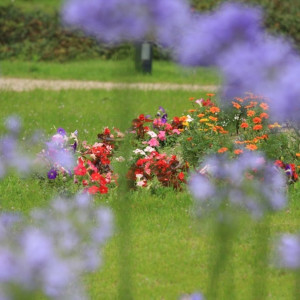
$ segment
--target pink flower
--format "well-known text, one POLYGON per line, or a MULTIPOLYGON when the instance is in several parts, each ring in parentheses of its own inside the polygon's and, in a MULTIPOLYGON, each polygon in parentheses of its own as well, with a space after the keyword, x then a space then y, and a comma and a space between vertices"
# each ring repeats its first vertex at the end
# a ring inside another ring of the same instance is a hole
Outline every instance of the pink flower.
POLYGON ((173 129, 172 131, 175 135, 175 133, 179 135, 180 135, 180 131, 177 129, 173 129))
POLYGON ((162 141, 166 140, 165 131, 159 131, 158 138, 162 141))
POLYGON ((148 143, 151 147, 155 147, 159 146, 159 143, 157 139, 155 138, 153 138, 149 140, 148 143))
POLYGON ((198 99, 194 102, 200 105, 202 108, 203 98, 199 99, 198 99))
POLYGON ((168 130, 166 131, 171 130, 172 130, 172 125, 168 124, 170 123, 165 123, 165 130, 168 130))

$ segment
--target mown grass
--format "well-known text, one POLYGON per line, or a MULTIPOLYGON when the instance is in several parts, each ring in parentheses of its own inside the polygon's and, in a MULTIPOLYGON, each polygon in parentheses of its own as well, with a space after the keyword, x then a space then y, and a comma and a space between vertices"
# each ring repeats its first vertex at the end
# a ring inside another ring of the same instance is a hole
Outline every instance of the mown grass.
MULTIPOLYGON (((132 260, 132 282, 134 299, 177 299, 181 294, 202 291, 206 294, 212 262, 210 257, 215 245, 213 234, 213 220, 198 223, 193 215, 193 200, 187 191, 179 192, 164 188, 131 192, 130 203, 132 242, 131 246, 132 260)), ((206 93, 138 91, 103 91, 99 90, 83 91, 69 91, 53 92, 38 90, 32 92, 0 92, 0 132, 4 133, 3 121, 9 114, 17 114, 23 119, 24 127, 22 138, 26 139, 36 129, 42 129, 47 136, 55 132, 54 126, 63 127, 69 132, 78 129, 80 140, 96 141, 96 135, 105 126, 122 125, 119 118, 124 107, 130 107, 128 114, 128 127, 131 119, 142 113, 154 115, 159 105, 165 106, 170 116, 179 115, 189 107, 189 96, 200 97, 206 93)), ((21 212, 27 215, 32 208, 39 206, 45 207, 54 195, 70 190, 73 194, 76 189, 71 181, 66 183, 57 183, 30 177, 20 180, 16 175, 12 174, 0 182, 0 210, 21 212)), ((220 299, 228 299, 226 292, 226 284, 233 270, 233 280, 236 292, 236 299, 251 299, 252 287, 252 266, 257 263, 255 256, 255 223, 243 214, 237 226, 238 233, 234 246, 229 270, 222 275, 220 299)), ((83 278, 91 299, 118 299, 119 271, 119 242, 118 229, 116 228, 115 235, 105 247, 102 269, 83 278)), ((300 227, 300 183, 290 188, 289 206, 283 211, 269 217, 272 237, 281 232, 297 232, 300 227)), ((290 272, 268 268, 267 275, 268 299, 292 299, 294 291, 294 275, 290 272)), ((95 197, 96 204, 109 206, 118 216, 120 204, 116 191, 112 191, 109 195, 95 197)))
POLYGON ((11 5, 15 5, 23 9, 28 10, 37 10, 37 9, 46 11, 51 12, 59 10, 63 2, 62 0, 45 0, 41 1, 37 0, 1 0, 0 6, 11 5))
POLYGON ((64 63, 50 62, 35 62, 13 61, 2 61, 0 64, 0 69, 2 77, 32 78, 47 79, 67 79, 86 80, 109 81, 116 82, 120 81, 125 82, 151 82, 155 83, 164 82, 206 85, 216 85, 220 83, 220 78, 216 70, 205 68, 183 68, 171 62, 161 61, 154 61, 152 75, 136 72, 134 68, 134 62, 129 60, 114 61, 112 60, 107 61, 95 60, 90 61, 68 62, 64 63))

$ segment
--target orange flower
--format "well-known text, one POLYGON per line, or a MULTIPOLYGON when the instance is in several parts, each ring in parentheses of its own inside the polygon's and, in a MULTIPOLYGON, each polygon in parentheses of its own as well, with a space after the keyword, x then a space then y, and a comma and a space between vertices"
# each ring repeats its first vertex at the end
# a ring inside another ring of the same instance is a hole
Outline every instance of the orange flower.
POLYGON ((269 107, 268 104, 264 103, 261 103, 260 106, 263 110, 268 110, 269 107))
POLYGON ((216 122, 217 120, 218 122, 218 118, 210 116, 209 119, 216 122))
POLYGON ((218 152, 219 153, 223 153, 229 150, 227 149, 229 148, 223 147, 219 149, 218 152))
POLYGON ((241 103, 245 102, 244 101, 242 98, 236 97, 235 100, 240 102, 241 103))
POLYGON ((220 112, 220 109, 218 107, 214 106, 210 108, 210 112, 212 113, 216 113, 220 112))
POLYGON ((253 119, 253 123, 257 124, 261 123, 262 120, 260 119, 262 118, 256 117, 254 118, 253 119))
POLYGON ((194 137, 189 137, 188 136, 187 141, 191 141, 193 138, 194 137))
POLYGON ((260 116, 260 118, 263 118, 268 119, 269 117, 270 116, 266 113, 261 113, 260 116))
POLYGON ((180 121, 185 122, 187 119, 187 117, 185 116, 183 116, 179 118, 180 121))
POLYGON ((246 122, 242 122, 244 123, 241 123, 241 128, 248 128, 249 126, 246 122))
POLYGON ((296 157, 300 157, 300 153, 296 153, 296 157))
POLYGON ((209 97, 211 97, 215 95, 214 93, 207 93, 206 95, 209 97))
POLYGON ((279 128, 282 126, 280 125, 276 122, 273 124, 271 124, 267 126, 271 129, 275 128, 279 128))
POLYGON ((248 114, 246 115, 251 117, 255 115, 255 111, 251 110, 250 110, 246 113, 248 114))
POLYGON ((253 144, 250 144, 246 146, 247 149, 252 151, 257 150, 257 146, 253 144))
POLYGON ((235 108, 240 109, 241 107, 241 105, 233 101, 232 100, 232 104, 235 108))
POLYGON ((196 98, 194 97, 190 97, 189 100, 192 101, 196 98))
POLYGON ((204 116, 206 115, 202 113, 201 113, 197 115, 199 116, 197 117, 202 118, 204 116))
POLYGON ((237 150, 234 150, 234 153, 237 155, 241 154, 242 152, 243 154, 243 150, 239 149, 235 149, 237 150))
POLYGON ((255 125, 253 128, 253 130, 260 130, 264 127, 261 125, 255 125))
POLYGON ((196 109, 191 109, 187 111, 190 112, 193 113, 191 112, 196 112, 196 109))

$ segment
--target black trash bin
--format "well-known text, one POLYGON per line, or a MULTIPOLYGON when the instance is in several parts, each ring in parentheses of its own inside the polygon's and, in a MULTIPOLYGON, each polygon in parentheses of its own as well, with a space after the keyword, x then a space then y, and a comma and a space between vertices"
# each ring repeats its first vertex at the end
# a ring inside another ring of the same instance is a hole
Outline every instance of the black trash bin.
POLYGON ((150 74, 152 73, 152 69, 153 47, 151 42, 141 42, 136 44, 135 49, 135 67, 137 71, 150 74))

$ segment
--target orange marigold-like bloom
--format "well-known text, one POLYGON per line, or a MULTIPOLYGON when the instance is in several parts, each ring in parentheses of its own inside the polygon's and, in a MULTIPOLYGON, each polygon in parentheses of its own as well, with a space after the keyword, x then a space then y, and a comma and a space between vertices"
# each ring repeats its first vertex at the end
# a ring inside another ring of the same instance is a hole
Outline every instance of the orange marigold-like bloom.
POLYGON ((233 101, 232 100, 232 104, 235 108, 240 109, 241 107, 241 105, 233 101))
POLYGON ((253 130, 260 130, 264 127, 261 125, 255 125, 253 128, 253 130))
POLYGON ((244 99, 237 97, 236 96, 235 100, 240 102, 241 103, 245 102, 244 101, 244 99))
POLYGON ((242 152, 243 154, 243 150, 239 149, 235 149, 237 150, 234 150, 234 153, 237 155, 241 154, 242 152))
POLYGON ((269 107, 268 104, 264 103, 261 103, 260 106, 263 110, 268 110, 269 107))
POLYGON ((256 117, 254 118, 253 119, 253 123, 258 124, 260 124, 262 120, 260 119, 262 118, 256 117))
POLYGON ((196 109, 191 109, 187 111, 190 112, 193 113, 191 112, 196 112, 196 109))
POLYGON ((251 110, 250 110, 246 113, 248 114, 246 115, 251 117, 255 115, 255 111, 251 110))
POLYGON ((250 144, 246 146, 247 149, 252 151, 257 150, 257 146, 254 144, 250 144))
POLYGON ((191 141, 193 138, 194 137, 189 137, 188 136, 187 141, 191 141))
POLYGON ((202 113, 201 113, 197 115, 199 116, 197 117, 202 118, 204 116, 206 115, 202 113))
POLYGON ((187 119, 187 117, 185 116, 183 116, 179 118, 180 121, 185 122, 187 119))
POLYGON ((296 153, 296 157, 300 157, 300 153, 296 153))
POLYGON ((263 118, 268 119, 269 117, 270 116, 266 113, 261 113, 260 116, 260 118, 263 118))
POLYGON ((215 95, 214 93, 207 93, 206 95, 209 97, 211 97, 215 95))
POLYGON ((190 97, 189 100, 192 101, 196 98, 194 97, 190 97))
POLYGON ((216 113, 220 112, 220 109, 218 107, 214 106, 210 108, 210 112, 212 113, 216 113))
POLYGON ((217 119, 219 118, 210 116, 209 119, 216 122, 217 121, 219 120, 217 119))
POLYGON ((241 128, 248 128, 249 126, 246 122, 242 122, 244 123, 241 123, 241 128))
POLYGON ((229 150, 227 149, 229 148, 223 147, 219 149, 218 152, 219 153, 223 153, 229 150))

